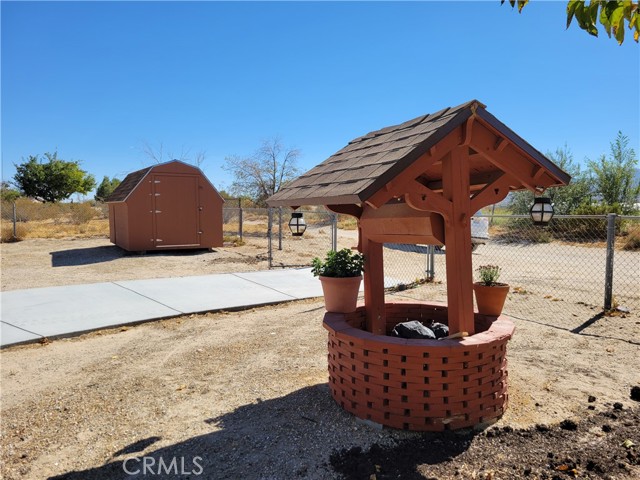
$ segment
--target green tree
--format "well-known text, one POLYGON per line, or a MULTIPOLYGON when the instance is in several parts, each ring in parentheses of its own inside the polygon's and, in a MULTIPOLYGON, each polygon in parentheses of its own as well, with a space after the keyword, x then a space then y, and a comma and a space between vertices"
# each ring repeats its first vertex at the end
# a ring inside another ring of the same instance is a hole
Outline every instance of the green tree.
POLYGON ((272 138, 264 141, 259 149, 250 157, 229 156, 225 158, 225 164, 223 168, 233 174, 234 178, 231 188, 231 193, 237 196, 247 196, 253 199, 258 205, 263 205, 266 199, 279 191, 284 184, 294 178, 298 172, 296 162, 301 152, 296 149, 284 147, 279 138, 272 138))
POLYGON ((588 160, 588 165, 591 171, 591 181, 594 196, 607 206, 620 205, 623 214, 629 214, 635 211, 634 205, 638 200, 640 193, 640 182, 634 178, 638 161, 635 151, 629 145, 629 138, 619 131, 615 140, 610 143, 610 154, 608 158, 603 154, 596 160, 588 160))
MULTIPOLYGON (((550 187, 545 193, 551 200, 554 205, 555 214, 564 215, 573 214, 584 202, 588 201, 590 190, 588 179, 586 175, 581 171, 580 165, 574 162, 573 155, 566 144, 562 148, 557 148, 555 152, 547 152, 546 156, 550 158, 553 162, 563 170, 571 175, 571 181, 568 186, 560 187, 550 187)), ((528 214, 534 198, 533 194, 529 191, 519 191, 511 194, 509 204, 512 213, 521 215, 528 214)))
MULTIPOLYGON (((634 39, 637 43, 640 37, 640 13, 638 7, 638 1, 626 0, 592 0, 588 3, 584 0, 570 0, 567 4, 567 16, 566 29, 571 25, 574 16, 579 27, 594 36, 598 37, 598 22, 602 25, 609 37, 614 36, 620 45, 624 42, 625 28, 633 30, 634 39)), ((519 13, 528 4, 529 0, 508 0, 512 8, 517 5, 519 13)), ((501 0, 501 4, 505 4, 505 0, 501 0)))
POLYGON ((95 200, 99 202, 103 202, 112 194, 115 189, 122 181, 116 178, 111 179, 110 180, 108 176, 104 176, 103 180, 97 188, 95 196, 95 200))
POLYGON ((45 153, 46 162, 35 156, 29 156, 28 160, 19 165, 15 164, 17 172, 14 176, 14 182, 24 195, 32 197, 45 202, 57 202, 68 198, 74 193, 86 194, 95 187, 95 180, 93 176, 81 169, 78 161, 65 161, 57 157, 57 151, 52 154, 45 153))
POLYGON ((12 187, 8 182, 2 181, 0 184, 0 199, 4 202, 13 202, 21 196, 20 192, 12 187))

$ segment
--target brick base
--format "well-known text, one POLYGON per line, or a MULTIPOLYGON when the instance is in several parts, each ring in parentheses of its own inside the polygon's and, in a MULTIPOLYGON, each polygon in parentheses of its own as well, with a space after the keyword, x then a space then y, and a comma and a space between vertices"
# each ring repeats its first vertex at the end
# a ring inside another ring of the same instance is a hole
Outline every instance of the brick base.
MULTIPOLYGON (((507 372, 506 345, 514 331, 514 324, 503 316, 491 317, 475 314, 476 334, 463 339, 449 340, 411 340, 375 335, 365 331, 365 311, 362 305, 355 312, 348 314, 325 313, 324 326, 328 331, 328 359, 330 387, 333 398, 342 408, 360 418, 369 420, 393 428, 422 431, 438 431, 470 427, 497 419, 503 414, 507 404, 507 372)), ((386 303, 387 333, 401 321, 433 319, 447 324, 447 307, 430 303, 386 303)))

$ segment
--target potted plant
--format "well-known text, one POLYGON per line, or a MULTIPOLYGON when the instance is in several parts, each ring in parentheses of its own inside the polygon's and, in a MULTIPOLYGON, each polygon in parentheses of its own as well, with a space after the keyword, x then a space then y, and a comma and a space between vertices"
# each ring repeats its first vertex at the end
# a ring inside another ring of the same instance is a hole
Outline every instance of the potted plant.
POLYGON ((312 260, 312 273, 320 279, 324 295, 325 307, 328 312, 349 313, 356 310, 357 298, 364 269, 364 255, 354 252, 347 248, 337 251, 329 250, 324 261, 317 257, 312 260))
POLYGON ((477 268, 480 279, 480 281, 473 284, 479 314, 493 316, 500 316, 509 290, 509 285, 504 283, 498 283, 501 271, 501 267, 494 265, 484 265, 477 268))

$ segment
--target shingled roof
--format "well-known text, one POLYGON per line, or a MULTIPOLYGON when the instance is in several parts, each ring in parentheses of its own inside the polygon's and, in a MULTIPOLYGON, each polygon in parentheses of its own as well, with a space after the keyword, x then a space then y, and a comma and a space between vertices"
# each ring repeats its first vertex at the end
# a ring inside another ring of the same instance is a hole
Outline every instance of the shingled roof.
POLYGON ((106 202, 123 202, 153 167, 151 166, 128 174, 125 178, 116 188, 106 200, 106 202))
POLYGON ((523 151, 536 163, 551 173, 559 185, 568 183, 570 177, 542 154, 485 110, 485 106, 475 99, 461 105, 418 117, 401 124, 374 131, 353 140, 346 146, 320 164, 285 186, 277 193, 268 199, 268 205, 276 206, 360 204, 369 198, 450 133, 465 122, 473 114, 490 125, 514 145, 523 151))

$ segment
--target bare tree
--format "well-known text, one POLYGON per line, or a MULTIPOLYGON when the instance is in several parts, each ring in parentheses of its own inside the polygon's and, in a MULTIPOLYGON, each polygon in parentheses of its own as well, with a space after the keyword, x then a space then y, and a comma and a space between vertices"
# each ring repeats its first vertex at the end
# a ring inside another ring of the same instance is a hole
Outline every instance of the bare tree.
POLYGON ((141 144, 140 151, 155 164, 163 163, 174 160, 179 160, 193 165, 199 168, 202 166, 206 158, 206 151, 202 150, 198 152, 191 159, 189 147, 186 150, 183 144, 178 155, 174 155, 173 151, 166 151, 162 142, 159 143, 158 147, 154 147, 146 141, 142 141, 141 144))
POLYGON ((257 204, 263 204, 268 197, 278 192, 283 185, 294 178, 298 174, 297 161, 301 153, 299 149, 285 147, 277 136, 263 141, 260 147, 254 154, 248 157, 232 156, 226 157, 223 169, 233 174, 234 178, 231 188, 233 194, 239 196, 247 196, 253 199, 257 204))

